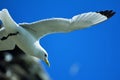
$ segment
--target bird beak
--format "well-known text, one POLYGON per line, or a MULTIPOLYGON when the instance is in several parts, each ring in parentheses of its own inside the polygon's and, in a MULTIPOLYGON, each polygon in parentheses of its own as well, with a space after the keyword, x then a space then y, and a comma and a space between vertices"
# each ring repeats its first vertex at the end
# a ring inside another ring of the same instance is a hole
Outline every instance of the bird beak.
POLYGON ((46 60, 44 60, 46 64, 50 67, 50 64, 47 58, 44 59, 46 60))

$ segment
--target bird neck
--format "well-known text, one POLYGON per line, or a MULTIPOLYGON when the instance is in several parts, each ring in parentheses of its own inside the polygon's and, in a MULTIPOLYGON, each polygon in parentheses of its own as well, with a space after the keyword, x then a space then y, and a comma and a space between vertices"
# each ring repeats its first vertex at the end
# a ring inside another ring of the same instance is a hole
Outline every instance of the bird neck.
POLYGON ((7 29, 5 30, 9 32, 10 31, 11 33, 11 29, 12 30, 16 29, 14 28, 17 27, 17 23, 13 20, 9 13, 7 9, 3 9, 0 13, 0 18, 3 24, 3 26, 7 29))

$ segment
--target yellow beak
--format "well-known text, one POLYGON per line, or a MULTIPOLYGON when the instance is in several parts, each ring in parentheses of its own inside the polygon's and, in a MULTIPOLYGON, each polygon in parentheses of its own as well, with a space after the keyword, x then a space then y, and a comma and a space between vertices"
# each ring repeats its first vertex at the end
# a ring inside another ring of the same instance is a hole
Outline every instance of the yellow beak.
POLYGON ((50 67, 50 64, 47 58, 44 59, 46 60, 44 60, 46 64, 50 67))

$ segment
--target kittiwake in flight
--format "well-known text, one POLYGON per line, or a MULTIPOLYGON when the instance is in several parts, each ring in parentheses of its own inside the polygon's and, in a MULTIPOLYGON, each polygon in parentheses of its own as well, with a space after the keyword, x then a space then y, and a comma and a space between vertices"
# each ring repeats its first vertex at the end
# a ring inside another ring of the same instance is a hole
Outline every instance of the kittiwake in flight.
POLYGON ((4 9, 0 11, 0 19, 2 22, 2 26, 0 30, 0 51, 7 50, 12 50, 17 46, 27 54, 29 54, 38 58, 39 58, 45 62, 46 62, 47 65, 50 66, 50 64, 48 60, 48 55, 44 48, 39 44, 39 40, 44 36, 51 33, 62 32, 69 32, 75 30, 86 28, 87 28, 94 25, 104 21, 108 19, 114 15, 115 13, 114 11, 110 10, 101 11, 97 12, 90 12, 81 14, 74 16, 70 19, 62 18, 54 18, 46 19, 30 23, 23 23, 17 24, 12 18, 9 13, 7 9, 4 9))

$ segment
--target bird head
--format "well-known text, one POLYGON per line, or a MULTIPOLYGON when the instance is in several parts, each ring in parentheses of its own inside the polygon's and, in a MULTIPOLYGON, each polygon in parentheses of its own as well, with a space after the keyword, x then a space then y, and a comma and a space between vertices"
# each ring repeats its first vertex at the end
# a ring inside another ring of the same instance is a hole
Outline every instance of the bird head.
POLYGON ((43 51, 39 53, 40 55, 40 59, 43 61, 50 67, 50 64, 48 59, 48 55, 46 51, 44 53, 43 51))
POLYGON ((48 54, 45 53, 43 57, 43 61, 50 67, 50 64, 48 58, 48 54))
POLYGON ((35 54, 32 56, 34 56, 41 59, 43 61, 49 66, 50 66, 50 64, 48 58, 48 53, 43 49, 39 43, 39 41, 37 41, 33 44, 35 45, 34 48, 35 48, 34 51, 35 54))
POLYGON ((43 52, 41 52, 36 55, 31 56, 35 59, 33 60, 39 61, 40 60, 44 61, 50 68, 50 64, 48 58, 48 54, 43 52))

